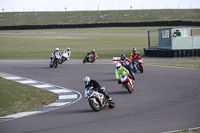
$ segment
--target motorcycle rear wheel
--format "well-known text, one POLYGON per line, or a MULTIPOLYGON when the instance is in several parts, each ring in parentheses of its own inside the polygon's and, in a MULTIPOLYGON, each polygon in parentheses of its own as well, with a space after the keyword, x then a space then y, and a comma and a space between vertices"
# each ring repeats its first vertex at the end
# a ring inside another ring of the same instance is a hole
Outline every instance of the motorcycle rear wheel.
POLYGON ((114 108, 115 106, 115 101, 113 100, 111 101, 110 102, 108 107, 110 108, 114 108))
POLYGON ((93 63, 95 62, 95 59, 94 59, 90 62, 93 63))
POLYGON ((97 101, 98 105, 97 103, 96 105, 92 99, 87 100, 89 101, 89 104, 92 109, 97 112, 98 111, 100 111, 101 107, 100 103, 98 102, 100 101, 97 101))

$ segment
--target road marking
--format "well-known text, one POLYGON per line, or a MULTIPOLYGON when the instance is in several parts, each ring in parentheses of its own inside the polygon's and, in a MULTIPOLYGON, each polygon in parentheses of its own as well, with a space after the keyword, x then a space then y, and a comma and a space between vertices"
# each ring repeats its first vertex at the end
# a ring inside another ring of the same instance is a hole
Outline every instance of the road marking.
POLYGON ((61 95, 60 94, 59 99, 76 99, 77 97, 77 95, 61 95))
POLYGON ((33 80, 32 79, 28 79, 26 78, 13 75, 1 72, 0 71, 0 76, 3 78, 17 82, 24 84, 28 84, 28 85, 43 89, 50 91, 57 94, 58 95, 58 99, 55 102, 40 108, 28 111, 22 112, 15 114, 8 115, 6 116, 0 117, 0 122, 3 122, 9 120, 13 120, 17 118, 20 118, 37 114, 45 112, 52 110, 54 110, 64 106, 67 106, 71 104, 76 102, 81 99, 82 96, 80 92, 79 92, 58 86, 42 82, 33 80), (50 107, 49 109, 47 108, 50 107), (34 85, 31 85, 32 84, 34 85))
POLYGON ((41 85, 31 85, 38 88, 45 88, 54 87, 47 84, 43 84, 41 85))
POLYGON ((24 80, 26 81, 22 80, 24 81, 17 81, 17 82, 25 84, 38 83, 36 81, 30 80, 24 80))

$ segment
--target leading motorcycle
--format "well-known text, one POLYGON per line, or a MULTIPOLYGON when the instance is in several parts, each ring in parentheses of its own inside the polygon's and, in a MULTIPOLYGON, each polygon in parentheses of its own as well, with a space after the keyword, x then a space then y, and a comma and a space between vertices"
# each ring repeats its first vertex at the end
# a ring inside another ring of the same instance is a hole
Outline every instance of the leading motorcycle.
MULTIPOLYGON (((112 100, 107 100, 104 95, 98 92, 93 90, 93 87, 88 87, 87 89, 86 87, 86 92, 88 101, 91 108, 95 111, 100 111, 101 109, 101 108, 105 107, 114 108, 115 106, 115 102, 112 98, 112 100)), ((104 88, 105 90, 105 87, 104 88)))
POLYGON ((50 63, 50 67, 51 69, 54 65, 54 68, 57 68, 59 61, 60 63, 61 57, 58 52, 56 53, 54 54, 56 55, 52 55, 50 63))
POLYGON ((130 93, 132 93, 134 89, 133 88, 134 84, 133 86, 134 82, 130 77, 129 77, 127 73, 124 75, 120 75, 119 80, 128 91, 130 93))

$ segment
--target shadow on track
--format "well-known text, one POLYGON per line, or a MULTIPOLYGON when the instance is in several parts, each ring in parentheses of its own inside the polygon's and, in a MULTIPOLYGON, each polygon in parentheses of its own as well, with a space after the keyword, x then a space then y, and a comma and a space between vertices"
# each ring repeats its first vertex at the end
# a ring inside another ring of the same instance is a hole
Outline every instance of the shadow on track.
POLYGON ((129 92, 125 90, 124 92, 123 90, 121 91, 109 92, 106 93, 113 95, 118 95, 127 94, 131 94, 129 92))

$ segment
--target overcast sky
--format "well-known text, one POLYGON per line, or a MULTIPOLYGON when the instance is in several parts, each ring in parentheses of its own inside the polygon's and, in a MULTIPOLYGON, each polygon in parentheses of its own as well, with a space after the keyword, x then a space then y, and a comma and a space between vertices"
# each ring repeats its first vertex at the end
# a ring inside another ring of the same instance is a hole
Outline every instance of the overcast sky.
POLYGON ((25 11, 23 12, 32 11, 75 11, 100 10, 126 10, 133 9, 131 10, 140 9, 187 9, 196 8, 200 9, 200 0, 0 0, 0 12, 18 12, 25 11))

